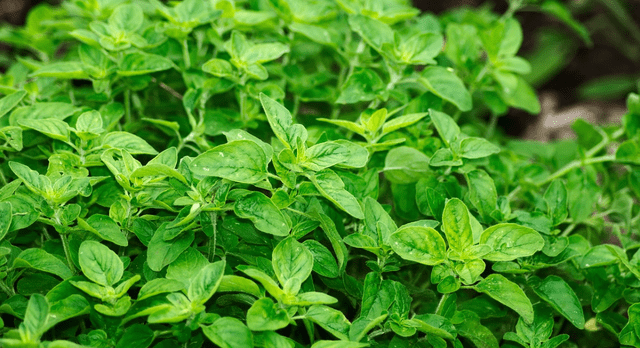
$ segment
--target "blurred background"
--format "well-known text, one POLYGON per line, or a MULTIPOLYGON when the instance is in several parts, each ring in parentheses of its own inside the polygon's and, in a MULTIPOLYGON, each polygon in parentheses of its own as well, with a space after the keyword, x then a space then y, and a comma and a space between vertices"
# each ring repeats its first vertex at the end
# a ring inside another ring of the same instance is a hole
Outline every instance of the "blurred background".
MULTIPOLYGON (((500 124, 510 135, 539 140, 548 140, 571 137, 570 123, 578 117, 601 124, 616 122, 625 111, 625 97, 629 92, 637 91, 640 74, 640 0, 527 0, 531 5, 525 5, 515 14, 523 26, 524 40, 520 54, 529 60, 533 68, 527 79, 538 91, 543 109, 540 116, 536 117, 514 110, 500 119, 500 124)), ((413 0, 414 5, 423 11, 441 14, 463 7, 485 7, 502 14, 509 9, 509 0, 451 0, 441 1, 413 0)), ((0 27, 22 25, 29 10, 39 3, 57 4, 60 0, 0 0, 0 27)), ((10 50, 9 46, 3 44, 0 35, 0 50, 10 50)))

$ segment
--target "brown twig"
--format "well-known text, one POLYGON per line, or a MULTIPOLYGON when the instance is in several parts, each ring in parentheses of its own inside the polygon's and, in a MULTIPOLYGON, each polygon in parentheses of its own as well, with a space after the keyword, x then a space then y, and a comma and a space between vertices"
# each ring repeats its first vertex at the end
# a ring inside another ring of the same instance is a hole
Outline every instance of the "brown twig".
POLYGON ((162 82, 157 80, 155 77, 153 77, 151 78, 152 82, 156 83, 162 88, 178 99, 182 100, 183 99, 183 95, 182 95, 178 92, 169 86, 162 82))

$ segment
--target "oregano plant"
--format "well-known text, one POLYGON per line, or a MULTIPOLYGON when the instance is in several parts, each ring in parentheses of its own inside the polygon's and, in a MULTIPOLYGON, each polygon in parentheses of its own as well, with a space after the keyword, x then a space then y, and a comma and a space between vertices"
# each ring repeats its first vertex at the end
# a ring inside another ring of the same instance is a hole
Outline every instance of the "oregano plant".
POLYGON ((0 39, 14 48, 1 54, 0 103, 0 342, 3 347, 143 347, 296 348, 421 347, 531 348, 640 346, 640 97, 634 92, 627 97, 627 111, 620 124, 596 125, 578 119, 573 125, 575 140, 545 143, 513 139, 497 126, 498 118, 517 108, 536 117, 541 108, 535 91, 526 80, 532 66, 519 53, 524 35, 517 16, 520 10, 538 10, 558 16, 572 31, 587 32, 559 2, 513 0, 503 15, 485 7, 453 9, 440 15, 422 13, 403 0, 269 0, 262 1, 202 0, 66 0, 55 6, 42 4, 32 9, 23 28, 2 27, 0 39))

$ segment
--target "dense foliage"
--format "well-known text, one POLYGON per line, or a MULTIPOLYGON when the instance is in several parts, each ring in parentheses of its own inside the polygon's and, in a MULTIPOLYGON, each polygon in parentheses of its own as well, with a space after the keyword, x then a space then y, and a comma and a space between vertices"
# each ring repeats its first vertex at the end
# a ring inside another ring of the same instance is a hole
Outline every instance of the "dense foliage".
POLYGON ((523 77, 532 67, 518 55, 523 31, 514 16, 524 4, 558 17, 588 40, 588 35, 560 3, 514 1, 502 16, 486 8, 455 10, 439 16, 422 14, 402 0, 247 0, 188 0, 164 4, 156 0, 67 0, 57 7, 42 5, 31 10, 25 27, 0 29, 0 39, 13 47, 13 54, 2 53, 6 69, 0 80, 0 279, 2 347, 229 347, 302 347, 325 348, 385 347, 599 347, 640 344, 640 255, 638 242, 640 183, 640 97, 632 93, 622 124, 602 127, 579 120, 572 125, 578 139, 545 144, 506 139, 495 122, 512 107, 536 114, 541 110, 535 92, 523 77))

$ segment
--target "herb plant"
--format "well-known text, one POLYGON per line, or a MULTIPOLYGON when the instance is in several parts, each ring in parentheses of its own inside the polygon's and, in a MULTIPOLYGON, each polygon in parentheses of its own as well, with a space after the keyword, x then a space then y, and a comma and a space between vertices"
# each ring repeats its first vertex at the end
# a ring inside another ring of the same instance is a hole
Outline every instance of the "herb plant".
MULTIPOLYGON (((66 0, 59 6, 39 5, 30 12, 25 27, 0 29, 0 40, 13 46, 12 54, 2 53, 6 70, 0 79, 0 277, 0 345, 7 347, 223 347, 227 348, 270 347, 354 348, 359 347, 640 347, 640 209, 640 96, 628 96, 628 111, 620 125, 598 126, 579 120, 572 125, 578 139, 545 144, 508 139, 497 126, 497 119, 515 107, 535 115, 541 110, 535 92, 523 77, 531 71, 528 61, 518 56, 523 34, 515 15, 525 2, 515 0, 503 16, 484 8, 453 10, 438 17, 412 8, 406 1, 314 0, 188 0, 166 4, 156 0, 66 0)), ((582 28, 559 3, 527 6, 553 6, 572 29, 582 28)))

